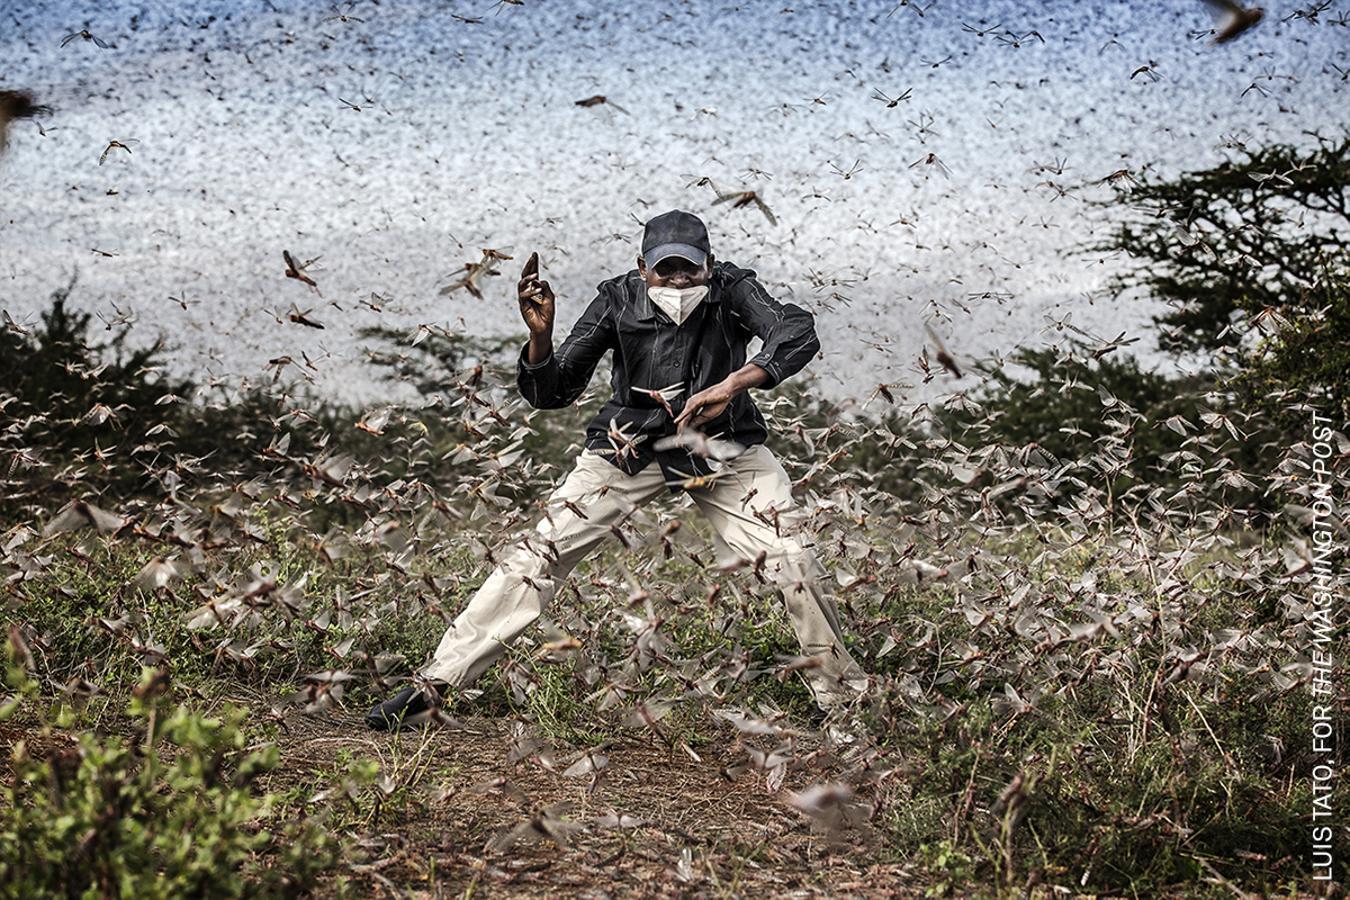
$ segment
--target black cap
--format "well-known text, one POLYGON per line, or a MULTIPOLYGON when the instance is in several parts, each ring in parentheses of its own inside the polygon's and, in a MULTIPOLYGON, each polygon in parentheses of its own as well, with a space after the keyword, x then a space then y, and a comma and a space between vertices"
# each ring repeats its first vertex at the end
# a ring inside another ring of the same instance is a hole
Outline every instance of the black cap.
POLYGON ((703 265, 711 249, 706 225, 698 216, 681 210, 671 210, 646 221, 641 248, 643 260, 649 268, 655 267, 660 261, 671 256, 677 256, 687 259, 699 267, 703 265))

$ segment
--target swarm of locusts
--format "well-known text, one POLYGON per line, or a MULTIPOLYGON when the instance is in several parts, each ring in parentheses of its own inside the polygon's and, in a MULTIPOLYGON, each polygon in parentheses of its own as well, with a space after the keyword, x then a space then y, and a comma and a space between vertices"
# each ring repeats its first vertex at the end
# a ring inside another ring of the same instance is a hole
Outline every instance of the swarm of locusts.
MULTIPOLYGON (((525 707, 551 667, 567 672, 579 702, 628 736, 697 762, 704 757, 671 722, 694 722, 734 742, 722 778, 759 780, 762 789, 830 833, 880 824, 923 765, 900 750, 915 734, 953 732, 978 711, 991 735, 1041 728, 1077 707, 1100 719, 1099 743, 1077 750, 1109 769, 1166 735, 1183 754, 1211 747, 1198 704, 1268 705, 1305 690, 1317 674, 1299 655, 1323 629, 1311 589, 1327 572, 1306 530, 1325 490, 1346 494, 1350 439, 1328 427, 1317 441, 1290 445, 1274 471, 1245 471, 1234 461, 1250 424, 1217 412, 1153 423, 1119 397, 1100 396, 1106 432, 1091 455, 1060 459, 1036 441, 1019 446, 982 441, 978 417, 960 439, 938 432, 929 407, 889 397, 893 417, 839 416, 818 425, 781 398, 762 401, 771 428, 794 448, 785 458, 833 589, 873 676, 848 742, 812 740, 813 728, 764 697, 763 685, 785 685, 819 660, 751 650, 778 600, 759 560, 717 560, 695 528, 688 496, 640 510, 617 526, 609 550, 572 572, 546 627, 527 637, 494 677, 525 707), (1278 542, 1247 532, 1241 499, 1254 490, 1278 493, 1289 529, 1278 542), (848 465, 861 452, 913 471, 910 494, 889 491, 876 471, 848 465), (1155 427, 1186 436, 1182 450, 1154 459, 1136 457, 1135 436, 1155 427), (711 616, 716 642, 687 653, 673 636, 681 620, 711 616)), ((537 522, 558 465, 525 453, 525 439, 547 425, 501 378, 479 368, 461 373, 436 409, 463 438, 453 448, 434 443, 423 420, 430 410, 384 405, 349 424, 382 449, 358 459, 339 434, 326 434, 309 454, 291 450, 298 417, 258 422, 271 472, 245 480, 174 452, 174 434, 118 432, 125 410, 90 408, 79 419, 108 424, 110 440, 60 468, 45 467, 43 448, 5 441, 3 487, 12 522, 0 536, 0 559, 14 643, 51 687, 74 698, 108 690, 97 655, 71 670, 47 664, 52 636, 23 625, 25 604, 51 591, 71 593, 70 570, 94 571, 111 551, 139 567, 105 596, 90 599, 88 629, 105 640, 103 653, 129 653, 147 665, 171 668, 169 644, 245 681, 269 671, 270 717, 282 725, 343 712, 354 688, 381 694, 405 681, 421 658, 389 650, 387 634, 419 622, 433 636, 455 615, 462 586, 480 583, 504 549, 537 522), (128 445, 162 493, 117 506, 84 489, 101 466, 125 465, 118 443, 128 445), (186 642, 150 630, 144 608, 169 604, 186 642), (316 635, 319 657, 296 634, 316 635)), ((595 785, 620 776, 598 748, 553 748, 525 721, 508 758, 595 785)), ((585 820, 565 804, 538 810, 483 851, 503 853, 527 837, 566 843, 582 831, 620 828, 621 811, 585 820)), ((995 788, 962 801, 970 815, 1017 809, 1055 762, 1033 753, 995 788)), ((455 729, 472 706, 460 706, 428 727, 455 729)), ((1327 533, 1346 537, 1345 523, 1334 515, 1317 519, 1327 533)), ((47 414, 20 409, 30 427, 47 414)))

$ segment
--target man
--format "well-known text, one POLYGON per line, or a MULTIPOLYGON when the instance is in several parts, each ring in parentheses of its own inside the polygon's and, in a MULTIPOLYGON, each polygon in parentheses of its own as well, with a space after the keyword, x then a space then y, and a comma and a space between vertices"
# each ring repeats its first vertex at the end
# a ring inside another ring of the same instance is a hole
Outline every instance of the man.
POLYGON ((419 681, 369 711, 367 724, 376 730, 425 721, 450 688, 471 684, 544 611, 573 567, 612 535, 610 528, 660 493, 686 491, 713 526, 719 557, 755 561, 782 591, 802 651, 820 662, 801 670, 822 712, 843 706, 867 688, 867 676, 844 647, 835 603, 825 589, 827 575, 815 557, 785 470, 763 443, 768 429, 748 390, 772 387, 803 368, 819 349, 811 312, 772 299, 751 270, 713 259, 706 225, 694 214, 674 209, 647 221, 636 269, 600 283, 596 295, 555 353, 552 339, 555 297, 548 282, 539 280, 537 254, 530 256, 518 285, 518 302, 531 337, 517 359, 518 388, 536 409, 564 408, 579 399, 604 355, 613 350, 612 396, 588 425, 584 449, 575 457, 575 467, 552 493, 535 531, 511 546, 447 631, 419 681), (762 339, 763 349, 746 362, 746 345, 754 335, 762 339))

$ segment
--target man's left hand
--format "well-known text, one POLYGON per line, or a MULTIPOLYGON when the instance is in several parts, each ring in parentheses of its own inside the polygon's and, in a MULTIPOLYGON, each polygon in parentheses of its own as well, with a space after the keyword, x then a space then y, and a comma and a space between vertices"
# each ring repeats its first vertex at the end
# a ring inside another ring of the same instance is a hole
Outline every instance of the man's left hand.
POLYGON ((714 419, 725 411, 729 403, 740 392, 732 385, 724 381, 696 393, 689 398, 675 421, 677 432, 681 431, 687 426, 699 427, 703 424, 714 419))

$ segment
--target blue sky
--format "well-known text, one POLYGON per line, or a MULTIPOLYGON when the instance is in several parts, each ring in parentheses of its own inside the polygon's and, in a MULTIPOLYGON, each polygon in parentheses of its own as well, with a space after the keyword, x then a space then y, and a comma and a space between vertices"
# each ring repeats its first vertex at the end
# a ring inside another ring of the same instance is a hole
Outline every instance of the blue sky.
POLYGON ((29 88, 57 110, 41 133, 22 122, 0 167, 0 307, 32 323, 52 290, 79 268, 78 301, 149 335, 161 329, 179 344, 177 364, 199 376, 258 377, 269 357, 308 354, 320 389, 350 399, 375 398, 355 329, 378 321, 410 331, 424 322, 474 334, 523 334, 512 291, 518 264, 537 248, 559 299, 559 339, 604 279, 634 266, 642 219, 676 206, 705 216, 717 255, 754 269, 777 296, 815 311, 826 357, 812 365, 831 394, 863 397, 879 382, 910 384, 928 320, 959 356, 990 356, 1053 339, 1056 318, 1111 336, 1129 329, 1148 357, 1148 303, 1107 297, 1100 289, 1118 261, 1065 252, 1110 224, 1112 214, 1084 203, 1107 192, 1092 183, 1117 170, 1172 172, 1218 163, 1236 142, 1309 141, 1303 131, 1344 132, 1350 40, 1341 5, 1285 21, 1300 4, 1271 4, 1256 30, 1219 48, 1203 39, 1213 22, 1205 3, 934 3, 922 15, 893 3, 479 3, 382 1, 341 4, 243 0, 229 3, 10 3, 0 15, 0 86, 29 88), (482 299, 437 290, 484 246, 516 254, 482 299), (720 204, 702 177, 725 189, 759 189, 779 221, 720 204), (283 276, 282 249, 311 259, 321 295, 283 276), (294 303, 327 326, 322 332, 278 321, 294 303), (62 36, 87 26, 109 49, 62 36), (599 93, 613 102, 582 109, 574 101, 599 93), (98 164, 113 138, 130 146, 98 164), (951 173, 922 162, 931 152, 951 173))

